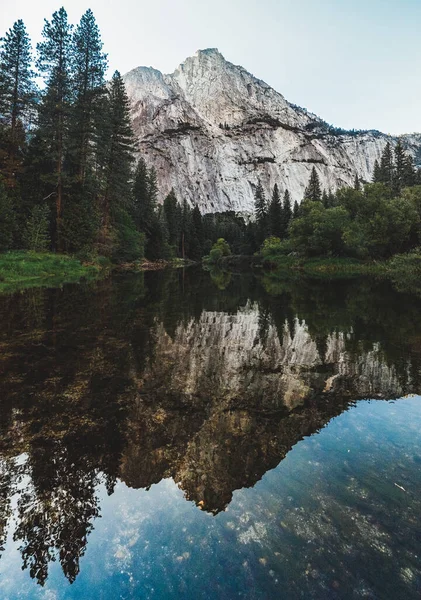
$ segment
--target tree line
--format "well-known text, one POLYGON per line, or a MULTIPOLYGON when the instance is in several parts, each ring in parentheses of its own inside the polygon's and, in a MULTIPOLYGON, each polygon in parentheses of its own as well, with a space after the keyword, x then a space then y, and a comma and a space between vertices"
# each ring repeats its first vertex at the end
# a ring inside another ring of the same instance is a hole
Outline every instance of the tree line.
POLYGON ((273 214, 279 207, 277 185, 274 189, 271 203, 265 202, 261 186, 257 188, 255 196, 256 227, 265 239, 262 250, 268 254, 286 254, 293 253, 308 257, 350 257, 362 259, 385 259, 399 253, 409 252, 421 245, 421 171, 414 167, 412 159, 399 140, 394 149, 387 142, 380 161, 375 162, 372 182, 363 185, 356 175, 354 186, 342 188, 335 193, 322 189, 317 171, 313 167, 302 203, 295 208, 287 226, 275 231, 273 214))
POLYGON ((131 124, 129 102, 121 75, 117 70, 109 82, 105 81, 108 62, 95 18, 91 10, 87 10, 76 27, 69 23, 65 9, 60 7, 44 25, 41 42, 37 46, 35 56, 23 20, 16 21, 1 40, 0 51, 0 252, 12 249, 47 250, 72 253, 84 257, 100 255, 119 261, 134 260, 145 255, 150 259, 179 257, 199 259, 212 242, 206 237, 226 232, 223 227, 217 227, 213 218, 203 219, 198 207, 192 208, 184 201, 178 201, 173 190, 159 206, 156 171, 148 168, 142 158, 136 163, 137 148, 131 124), (36 84, 37 76, 44 80, 40 90, 36 84))
POLYGON ((160 204, 156 171, 148 168, 142 157, 136 162, 138 152, 131 124, 129 102, 121 75, 117 70, 109 82, 105 81, 108 63, 95 17, 88 9, 75 27, 69 23, 65 9, 60 7, 45 24, 34 55, 23 20, 18 20, 0 41, 0 251, 15 249, 50 250, 75 254, 84 258, 99 255, 119 261, 131 261, 145 256, 151 260, 179 257, 197 260, 209 253, 216 239, 224 238, 237 255, 257 252, 267 238, 277 238, 287 247, 307 255, 353 255, 361 257, 385 257, 396 248, 411 248, 418 243, 419 195, 420 175, 399 141, 394 150, 389 143, 374 168, 374 183, 361 186, 357 178, 353 189, 346 188, 334 194, 321 188, 317 173, 313 167, 303 202, 292 205, 288 189, 281 195, 277 184, 268 199, 260 182, 255 189, 255 220, 246 221, 231 212, 203 215, 184 200, 178 199, 172 190, 160 204), (44 79, 40 90, 36 85, 37 77, 44 79))

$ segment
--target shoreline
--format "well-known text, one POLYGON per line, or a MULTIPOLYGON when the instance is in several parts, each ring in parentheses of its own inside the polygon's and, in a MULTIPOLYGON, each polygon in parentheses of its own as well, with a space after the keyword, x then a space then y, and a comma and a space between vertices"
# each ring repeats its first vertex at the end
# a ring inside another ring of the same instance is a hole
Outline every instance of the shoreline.
POLYGON ((65 284, 95 281, 107 277, 114 272, 129 273, 162 270, 168 268, 182 268, 196 264, 192 261, 180 259, 152 261, 144 259, 130 263, 114 264, 104 257, 99 257, 93 261, 84 261, 68 255, 48 252, 12 251, 0 254, 0 294, 11 294, 16 292, 38 287, 60 287, 65 284))

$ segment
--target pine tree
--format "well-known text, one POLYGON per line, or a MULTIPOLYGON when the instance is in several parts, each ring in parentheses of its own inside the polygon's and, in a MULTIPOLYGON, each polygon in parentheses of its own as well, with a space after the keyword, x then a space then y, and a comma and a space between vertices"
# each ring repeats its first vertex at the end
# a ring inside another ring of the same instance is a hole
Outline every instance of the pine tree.
POLYGON ((401 140, 398 140, 394 150, 395 161, 395 165, 393 183, 393 189, 395 194, 398 195, 405 184, 406 166, 406 160, 407 158, 402 145, 401 140))
POLYGON ((46 80, 46 85, 43 95, 39 115, 39 135, 49 144, 48 154, 52 164, 52 174, 48 182, 53 186, 56 202, 56 246, 60 251, 61 247, 60 239, 62 222, 64 176, 63 169, 64 157, 67 143, 71 95, 71 80, 70 61, 71 39, 72 26, 67 22, 67 14, 63 7, 59 11, 53 13, 51 22, 45 20, 42 36, 44 40, 37 45, 38 55, 37 65, 46 80))
POLYGON ((190 252, 189 257, 194 260, 200 260, 203 254, 204 234, 203 226, 202 221, 202 217, 199 209, 196 204, 192 212, 192 228, 190 246, 190 252))
POLYGON ((9 186, 14 186, 17 173, 20 169, 22 161, 18 158, 25 144, 24 122, 28 121, 31 107, 33 106, 36 92, 36 87, 33 80, 34 74, 31 68, 32 60, 31 45, 23 20, 18 20, 0 41, 1 45, 0 56, 0 123, 8 128, 3 133, 1 142, 1 168, 9 186))
POLYGON ((380 183, 381 181, 381 171, 379 163, 377 159, 376 159, 374 163, 373 176, 373 183, 380 183))
POLYGON ((291 221, 293 214, 292 215, 291 201, 290 194, 288 189, 286 189, 284 194, 283 203, 283 219, 284 235, 286 235, 288 231, 289 225, 291 221))
POLYGON ((157 204, 158 198, 158 193, 157 174, 155 168, 151 167, 148 172, 147 181, 148 189, 148 193, 149 203, 155 212, 157 204))
POLYGON ((320 180, 316 170, 314 166, 313 166, 310 177, 309 182, 305 191, 305 196, 304 194, 305 199, 308 199, 316 202, 320 202, 322 197, 322 193, 321 189, 320 180))
POLYGON ((300 208, 298 203, 296 199, 294 202, 293 211, 293 213, 292 218, 294 219, 298 217, 299 216, 300 208))
POLYGON ((141 157, 138 162, 134 175, 133 192, 133 215, 136 226, 138 230, 143 232, 149 237, 151 234, 152 225, 155 218, 156 200, 155 196, 150 194, 150 174, 143 158, 141 157))
POLYGON ((269 207, 268 211, 268 215, 269 231, 270 235, 281 238, 283 237, 285 232, 283 211, 279 189, 277 184, 274 185, 272 197, 269 207))
POLYGON ((131 123, 129 107, 129 102, 121 75, 117 70, 113 76, 111 81, 108 99, 108 109, 106 117, 107 126, 105 131, 107 139, 102 141, 105 145, 105 153, 103 171, 103 204, 102 208, 103 218, 103 226, 106 230, 110 225, 115 209, 122 208, 128 211, 132 206, 132 192, 131 187, 132 165, 134 161, 135 143, 131 123))
POLYGON ((168 232, 168 241, 171 247, 176 251, 179 245, 180 228, 179 215, 177 208, 177 199, 173 188, 164 200, 163 206, 163 210, 167 226, 168 232))
POLYGON ((161 205, 157 210, 156 216, 150 238, 149 240, 147 257, 151 260, 168 259, 172 257, 172 250, 169 245, 168 240, 168 231, 163 208, 161 205))
POLYGON ((255 193, 255 211, 256 219, 258 222, 266 219, 267 213, 267 204, 265 194, 261 183, 259 180, 255 193))
POLYGON ((410 187, 416 184, 416 168, 415 170, 413 159, 411 155, 407 154, 405 157, 403 175, 403 187, 410 187))
POLYGON ((255 193, 255 205, 256 227, 256 239, 258 244, 261 245, 268 234, 268 207, 264 190, 262 185, 259 180, 255 193))
POLYGON ((28 116, 28 110, 33 104, 36 91, 34 80, 34 74, 31 68, 32 58, 31 43, 23 21, 19 19, 1 40, 0 61, 0 110, 1 120, 9 125, 13 133, 18 121, 28 116))
POLYGON ((356 174, 354 180, 354 188, 356 191, 360 191, 361 190, 361 186, 360 181, 358 175, 359 174, 356 174))
POLYGON ((81 19, 74 33, 72 41, 72 61, 74 102, 71 116, 72 122, 71 133, 72 152, 78 179, 82 184, 85 180, 87 167, 89 163, 90 155, 94 152, 96 143, 99 135, 97 130, 100 125, 100 121, 102 100, 106 91, 104 78, 107 65, 106 55, 102 51, 103 45, 101 41, 99 30, 92 12, 89 8, 81 19))
MULTIPOLYGON (((191 232, 193 227, 192 218, 192 211, 186 200, 184 198, 181 210, 180 233, 180 255, 183 259, 187 256, 191 256, 190 248, 191 236, 191 232)), ((202 223, 202 227, 204 230, 203 221, 202 223)))
POLYGON ((393 187, 394 177, 394 168, 393 157, 390 143, 388 141, 387 143, 381 157, 379 173, 379 177, 378 181, 387 185, 391 188, 393 187))

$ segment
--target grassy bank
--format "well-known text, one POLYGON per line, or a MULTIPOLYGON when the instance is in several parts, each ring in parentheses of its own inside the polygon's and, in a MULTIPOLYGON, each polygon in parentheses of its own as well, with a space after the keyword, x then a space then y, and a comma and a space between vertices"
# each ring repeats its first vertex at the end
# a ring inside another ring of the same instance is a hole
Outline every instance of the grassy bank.
POLYGON ((55 287, 67 283, 77 282, 81 280, 94 280, 108 270, 108 263, 103 259, 93 264, 84 264, 75 258, 65 255, 50 253, 40 253, 21 251, 0 254, 0 293, 10 292, 31 287, 55 287))

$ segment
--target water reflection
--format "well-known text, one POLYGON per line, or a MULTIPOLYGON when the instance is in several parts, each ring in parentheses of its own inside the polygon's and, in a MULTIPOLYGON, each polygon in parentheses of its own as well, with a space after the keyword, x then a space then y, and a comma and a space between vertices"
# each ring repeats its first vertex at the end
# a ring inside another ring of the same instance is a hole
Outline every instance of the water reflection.
POLYGON ((123 277, 90 286, 70 286, 63 289, 36 290, 0 299, 0 552, 4 549, 9 528, 22 556, 22 565, 41 586, 46 582, 51 561, 58 560, 69 583, 76 580, 89 535, 100 512, 98 489, 102 482, 110 496, 119 480, 131 488, 145 488, 171 477, 200 509, 214 515, 226 510, 236 489, 253 487, 267 471, 278 465, 299 440, 319 430, 360 398, 395 398, 420 390, 420 300, 373 281, 274 283, 243 276, 215 282, 206 273, 190 270, 123 277))

